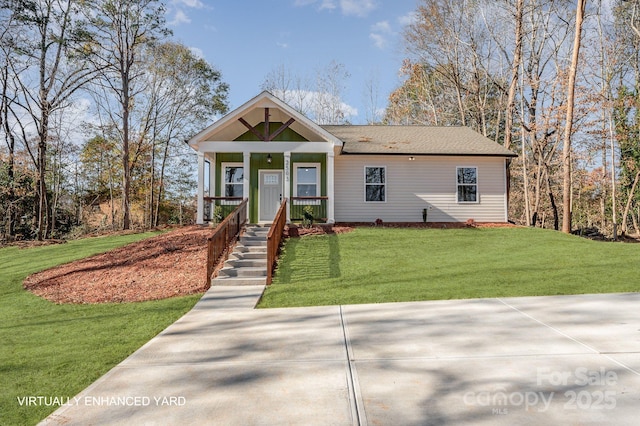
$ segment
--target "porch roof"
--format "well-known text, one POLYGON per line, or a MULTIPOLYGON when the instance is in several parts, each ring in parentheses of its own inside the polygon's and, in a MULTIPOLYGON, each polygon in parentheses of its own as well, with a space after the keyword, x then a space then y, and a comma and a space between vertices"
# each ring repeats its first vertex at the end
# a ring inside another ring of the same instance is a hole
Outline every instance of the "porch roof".
POLYGON ((404 155, 434 155, 477 156, 516 157, 516 154, 473 130, 467 127, 403 126, 352 125, 326 125, 321 127, 343 141, 342 154, 404 155))

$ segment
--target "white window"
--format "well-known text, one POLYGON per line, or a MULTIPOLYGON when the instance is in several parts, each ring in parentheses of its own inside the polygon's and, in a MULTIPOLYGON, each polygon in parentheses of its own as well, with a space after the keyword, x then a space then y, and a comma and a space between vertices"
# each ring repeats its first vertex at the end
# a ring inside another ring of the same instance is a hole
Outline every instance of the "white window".
POLYGON ((222 163, 223 181, 222 195, 225 197, 243 197, 243 188, 244 172, 242 163, 222 163))
POLYGON ((473 203, 478 201, 477 167, 457 167, 457 202, 468 202, 473 203))
POLYGON ((386 202, 386 167, 382 167, 365 167, 365 202, 386 202))
MULTIPOLYGON (((294 166, 294 197, 320 197, 320 163, 296 163, 294 166)), ((320 200, 294 200, 294 204, 310 204, 318 202, 320 200)))

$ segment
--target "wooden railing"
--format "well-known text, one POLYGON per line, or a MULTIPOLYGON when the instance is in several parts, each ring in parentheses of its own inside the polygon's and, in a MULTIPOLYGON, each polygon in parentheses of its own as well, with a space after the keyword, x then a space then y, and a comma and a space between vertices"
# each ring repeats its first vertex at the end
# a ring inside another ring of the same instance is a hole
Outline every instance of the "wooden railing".
POLYGON ((266 284, 270 285, 272 281, 272 278, 275 267, 286 222, 287 199, 285 198, 282 202, 268 233, 267 238, 267 279, 266 284))
POLYGON ((301 196, 299 197, 292 197, 291 200, 290 213, 291 221, 304 221, 305 219, 309 219, 313 222, 326 222, 327 218, 327 206, 328 196, 301 196), (308 212, 305 212, 305 207, 308 207, 308 212), (311 217, 307 217, 309 214, 311 217))
POLYGON ((221 196, 211 197, 208 196, 203 198, 205 203, 204 212, 204 220, 210 222, 220 222, 225 218, 243 201, 243 197, 219 197, 221 196), (218 211, 219 217, 216 217, 216 207, 221 207, 218 211))
POLYGON ((237 238, 247 220, 247 208, 248 200, 244 199, 215 229, 212 235, 208 238, 207 259, 207 287, 210 287, 213 273, 217 264, 222 260, 226 259, 230 246, 237 238))

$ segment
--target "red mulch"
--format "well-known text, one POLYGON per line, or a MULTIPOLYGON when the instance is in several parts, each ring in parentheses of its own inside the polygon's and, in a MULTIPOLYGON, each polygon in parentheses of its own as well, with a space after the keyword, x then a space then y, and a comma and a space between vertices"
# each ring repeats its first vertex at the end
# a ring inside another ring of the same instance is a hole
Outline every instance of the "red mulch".
POLYGON ((119 302, 131 302, 162 299, 175 296, 201 293, 206 290, 206 239, 213 231, 209 228, 198 226, 188 226, 97 255, 34 274, 26 278, 23 284, 25 288, 33 293, 56 303, 73 303, 77 304, 119 302))

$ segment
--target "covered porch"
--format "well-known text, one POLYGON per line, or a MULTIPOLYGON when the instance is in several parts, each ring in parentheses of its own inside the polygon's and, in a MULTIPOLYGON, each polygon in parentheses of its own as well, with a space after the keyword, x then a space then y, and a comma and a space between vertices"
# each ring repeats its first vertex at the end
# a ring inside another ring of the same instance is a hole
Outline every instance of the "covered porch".
POLYGON ((341 141, 269 93, 264 92, 218 121, 191 139, 189 143, 198 153, 197 223, 201 224, 214 220, 220 220, 244 199, 248 200, 247 214, 249 223, 260 224, 271 223, 283 199, 288 199, 287 222, 312 218, 314 222, 334 223, 334 154, 341 145, 341 141))

